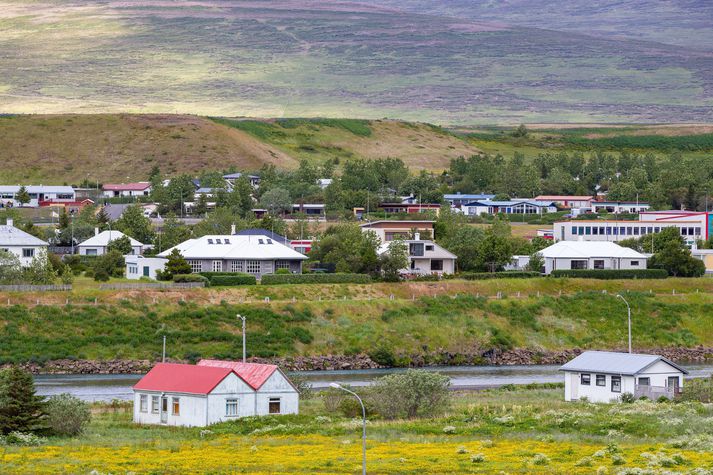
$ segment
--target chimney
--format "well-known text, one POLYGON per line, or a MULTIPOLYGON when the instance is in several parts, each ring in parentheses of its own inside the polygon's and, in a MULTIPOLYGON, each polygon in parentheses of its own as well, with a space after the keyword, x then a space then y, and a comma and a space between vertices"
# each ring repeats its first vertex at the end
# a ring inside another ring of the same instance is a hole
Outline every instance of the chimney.
POLYGON ((236 233, 236 225, 234 224, 231 225, 231 229, 230 233, 231 235, 235 235, 236 233))
POLYGON ((414 240, 419 241, 420 241, 420 234, 419 232, 415 232, 414 235, 414 240))
POLYGON ((6 221, 6 225, 11 227, 14 226, 14 220, 11 218, 7 218, 6 221))
POLYGON ((96 237, 99 233, 99 229, 100 228, 96 227, 94 229, 94 234, 96 237))

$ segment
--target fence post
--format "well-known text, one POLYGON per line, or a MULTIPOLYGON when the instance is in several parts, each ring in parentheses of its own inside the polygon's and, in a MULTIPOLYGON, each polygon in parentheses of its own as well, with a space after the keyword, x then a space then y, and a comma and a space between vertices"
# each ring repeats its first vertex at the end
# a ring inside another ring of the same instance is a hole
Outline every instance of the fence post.
POLYGON ((269 303, 270 301, 270 297, 265 297, 264 300, 265 303, 269 303))
POLYGON ((296 301, 296 297, 293 296, 292 298, 292 302, 295 303, 296 301))
POLYGON ((517 293, 517 297, 520 298, 521 294, 519 290, 517 293))
POLYGON ((537 291, 537 296, 539 299, 540 295, 540 291, 537 291))
POLYGON ((672 295, 675 295, 676 293, 675 289, 672 289, 672 295))
POLYGON ((95 307, 97 305, 98 301, 97 297, 95 297, 94 299, 94 303, 95 307))

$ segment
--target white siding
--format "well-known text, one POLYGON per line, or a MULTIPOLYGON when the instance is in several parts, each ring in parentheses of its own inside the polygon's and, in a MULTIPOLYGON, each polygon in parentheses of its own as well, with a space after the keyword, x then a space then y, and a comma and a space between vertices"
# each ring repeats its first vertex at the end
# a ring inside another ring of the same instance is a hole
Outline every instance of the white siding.
POLYGON ((280 398, 280 414, 297 414, 299 411, 299 394, 283 375, 280 371, 275 371, 260 388, 257 393, 257 415, 265 415, 269 414, 269 402, 270 398, 280 398))
POLYGON ((230 420, 235 418, 226 416, 226 399, 238 399, 238 417, 243 417, 255 415, 255 394, 252 388, 234 374, 230 374, 212 391, 208 397, 208 418, 209 424, 230 420))
POLYGON ((177 393, 164 393, 152 391, 134 391, 134 422, 142 424, 161 424, 161 403, 159 398, 159 413, 151 413, 151 397, 163 395, 168 398, 168 409, 165 425, 176 426, 206 426, 206 396, 200 395, 192 395, 177 393), (147 407, 147 412, 140 412, 140 394, 145 394, 148 396, 147 407), (172 415, 173 401, 174 396, 180 399, 180 411, 179 415, 172 415))
POLYGON ((624 392, 634 393, 634 378, 630 376, 621 375, 621 392, 612 392, 611 387, 611 379, 613 375, 598 373, 587 373, 571 372, 567 371, 565 374, 565 401, 579 400, 585 397, 591 402, 609 402, 616 401, 624 392), (596 374, 604 375, 605 379, 605 386, 596 386, 596 374), (581 384, 581 374, 590 374, 590 385, 585 385, 581 384))

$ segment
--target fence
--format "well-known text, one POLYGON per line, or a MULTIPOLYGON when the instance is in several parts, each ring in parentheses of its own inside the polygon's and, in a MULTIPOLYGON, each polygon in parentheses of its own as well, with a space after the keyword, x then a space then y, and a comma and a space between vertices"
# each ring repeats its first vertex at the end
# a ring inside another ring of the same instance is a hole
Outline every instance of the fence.
POLYGON ((130 290, 153 289, 179 289, 200 288, 205 286, 205 282, 169 283, 171 282, 163 283, 152 283, 128 283, 106 284, 102 284, 99 286, 100 290, 130 290))
POLYGON ((34 285, 18 284, 16 285, 0 285, 0 291, 13 292, 55 291, 72 291, 72 285, 34 285))
POLYGON ((663 396, 669 399, 673 399, 675 395, 679 392, 677 388, 671 387, 658 386, 640 385, 637 384, 635 387, 634 395, 637 399, 644 396, 651 400, 658 400, 659 397, 663 396))

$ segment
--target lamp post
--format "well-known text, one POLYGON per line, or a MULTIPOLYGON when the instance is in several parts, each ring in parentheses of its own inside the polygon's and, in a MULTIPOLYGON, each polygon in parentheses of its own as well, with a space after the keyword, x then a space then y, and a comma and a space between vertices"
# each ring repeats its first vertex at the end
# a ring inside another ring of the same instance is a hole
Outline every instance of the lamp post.
POLYGON ((237 316, 241 321, 242 319, 242 360, 244 364, 246 361, 246 317, 239 314, 237 316))
POLYGON ((618 294, 617 293, 616 297, 622 299, 626 305, 627 306, 628 320, 628 351, 631 355, 632 351, 632 347, 631 326, 631 311, 630 306, 628 302, 622 295, 618 294))
POLYGON ((362 475, 366 475, 366 440, 367 442, 366 433, 366 416, 365 407, 363 403, 361 398, 354 392, 336 383, 333 382, 328 385, 332 388, 344 391, 352 395, 357 399, 361 406, 362 410, 363 421, 362 434, 362 475))

